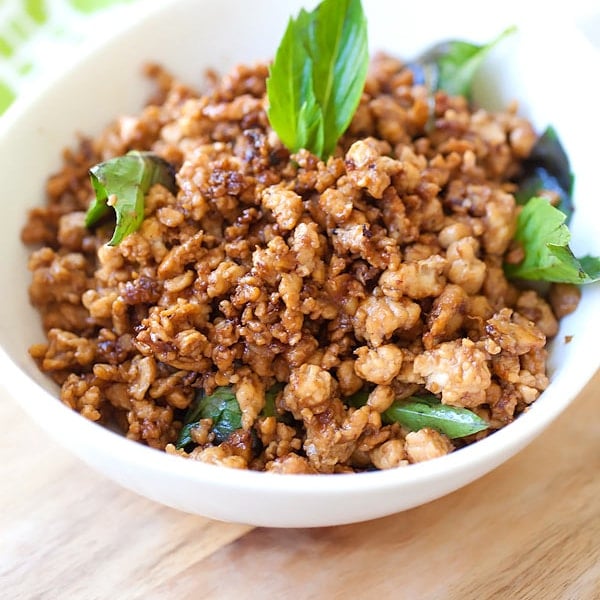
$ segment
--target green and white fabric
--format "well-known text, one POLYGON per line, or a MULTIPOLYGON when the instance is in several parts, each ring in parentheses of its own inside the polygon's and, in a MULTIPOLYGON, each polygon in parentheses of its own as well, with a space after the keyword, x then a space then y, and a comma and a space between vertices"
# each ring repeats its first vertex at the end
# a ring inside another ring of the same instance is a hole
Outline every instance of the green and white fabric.
POLYGON ((19 94, 26 93, 29 87, 40 75, 60 67, 61 62, 66 61, 75 47, 93 31, 102 31, 103 23, 107 25, 109 20, 116 18, 121 7, 137 0, 0 0, 0 115, 10 105, 19 94))

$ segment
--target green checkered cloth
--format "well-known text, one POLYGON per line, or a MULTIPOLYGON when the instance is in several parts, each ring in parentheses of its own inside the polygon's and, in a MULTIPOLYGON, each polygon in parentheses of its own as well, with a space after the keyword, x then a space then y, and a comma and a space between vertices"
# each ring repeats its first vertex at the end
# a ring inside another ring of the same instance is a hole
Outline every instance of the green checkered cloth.
POLYGON ((4 112, 19 94, 24 94, 40 74, 57 69, 72 53, 74 47, 95 31, 101 31, 102 21, 109 27, 109 18, 114 18, 121 5, 143 0, 0 0, 0 114, 4 112))

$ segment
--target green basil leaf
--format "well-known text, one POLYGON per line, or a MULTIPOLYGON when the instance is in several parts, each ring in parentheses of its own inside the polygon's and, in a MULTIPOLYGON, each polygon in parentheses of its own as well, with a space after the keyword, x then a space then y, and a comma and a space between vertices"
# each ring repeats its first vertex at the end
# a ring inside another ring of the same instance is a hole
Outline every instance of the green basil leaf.
POLYGON ((241 423, 242 415, 240 407, 232 388, 224 386, 215 389, 213 393, 207 396, 200 392, 187 412, 182 429, 176 443, 176 448, 183 448, 192 443, 191 430, 196 427, 201 419, 212 419, 212 431, 214 435, 214 441, 218 444, 224 442, 230 434, 242 427, 241 423))
POLYGON ((472 411, 464 408, 442 404, 437 398, 421 397, 411 397, 402 401, 395 401, 382 415, 384 422, 397 422, 412 431, 417 431, 425 427, 432 428, 446 435, 452 439, 468 436, 488 428, 487 422, 472 411))
POLYGON ((522 246, 525 253, 525 259, 517 265, 504 264, 506 277, 562 283, 583 284, 600 280, 600 259, 588 256, 580 260, 575 257, 569 246, 571 235, 565 223, 566 215, 543 198, 533 197, 525 205, 519 214, 515 238, 522 246))
MULTIPOLYGON (((382 415, 382 419, 386 424, 397 422, 411 431, 417 431, 426 427, 433 428, 451 438, 462 437, 473 434, 488 428, 487 422, 468 409, 446 405, 442 404, 434 394, 425 394, 420 396, 412 396, 404 400, 396 400, 382 415)), ((347 404, 356 408, 363 406, 367 403, 369 391, 361 390, 346 399, 347 404)))
POLYGON ((296 152, 302 148, 309 150, 324 160, 334 152, 337 142, 348 126, 358 106, 365 82, 368 64, 367 24, 360 0, 324 0, 311 12, 301 10, 296 19, 291 18, 278 48, 267 79, 268 117, 271 125, 289 151, 296 152))
POLYGON ((344 399, 346 404, 355 408, 359 408, 367 404, 368 399, 370 392, 369 390, 362 389, 350 396, 344 399))
POLYGON ((277 410, 275 402, 278 395, 280 391, 284 388, 284 384, 280 383, 275 383, 265 394, 265 404, 261 412, 261 416, 265 417, 278 416, 277 410))
POLYGON ((90 227, 109 214, 111 205, 116 214, 116 226, 112 237, 108 244, 115 245, 121 242, 125 237, 139 228, 144 218, 144 196, 154 184, 159 183, 175 194, 177 190, 174 171, 168 162, 152 153, 148 152, 131 151, 127 154, 96 165, 90 169, 90 179, 96 197, 86 214, 85 225, 90 227))
POLYGON ((578 259, 580 264, 584 271, 587 275, 592 281, 596 281, 600 280, 600 257, 594 257, 590 255, 586 255, 578 259))
POLYGON ((460 40, 452 40, 436 44, 408 65, 412 70, 415 76, 415 83, 425 85, 432 91, 441 89, 452 95, 462 95, 470 97, 472 82, 477 71, 484 61, 490 50, 506 37, 516 31, 515 26, 506 29, 497 37, 489 43, 483 45, 479 45, 460 40))
POLYGON ((554 128, 549 126, 538 139, 529 156, 523 163, 522 172, 516 181, 519 187, 515 197, 519 204, 524 204, 532 197, 541 195, 542 190, 548 190, 556 193, 560 198, 560 202, 557 208, 567 215, 567 224, 573 211, 572 193, 573 189, 574 177, 571 171, 569 159, 554 128))

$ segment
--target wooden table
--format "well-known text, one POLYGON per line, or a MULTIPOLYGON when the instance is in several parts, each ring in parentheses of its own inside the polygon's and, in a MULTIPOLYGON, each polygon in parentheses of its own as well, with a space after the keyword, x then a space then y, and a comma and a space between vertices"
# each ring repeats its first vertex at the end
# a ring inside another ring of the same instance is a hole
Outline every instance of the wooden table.
POLYGON ((600 594, 600 372, 561 418, 523 452, 486 477, 438 501, 387 518, 355 525, 307 530, 271 530, 218 522, 168 509, 125 490, 92 471, 55 444, 5 395, 0 397, 1 440, 0 445, 0 598, 9 600, 134 599, 276 598, 481 599, 599 600, 600 594))

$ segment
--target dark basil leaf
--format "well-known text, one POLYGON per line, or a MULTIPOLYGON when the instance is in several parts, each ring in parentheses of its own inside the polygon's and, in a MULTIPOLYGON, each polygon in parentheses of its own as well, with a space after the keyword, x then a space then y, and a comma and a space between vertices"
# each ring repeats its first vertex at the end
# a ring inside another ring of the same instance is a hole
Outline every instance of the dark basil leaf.
POLYGON ((212 431, 214 435, 214 441, 218 444, 223 442, 236 430, 242 427, 241 423, 242 413, 232 388, 228 387, 217 387, 213 393, 207 396, 202 392, 198 393, 184 420, 184 425, 176 443, 176 448, 183 448, 192 442, 191 431, 202 419, 212 418, 212 431))
POLYGON ((529 157, 522 164, 522 172, 516 182, 519 188, 515 196, 519 204, 524 204, 532 197, 541 195, 542 191, 546 190, 556 193, 560 198, 560 203, 557 208, 567 216, 567 224, 573 212, 573 205, 572 196, 574 177, 571 171, 569 159, 554 128, 549 126, 536 142, 529 157))
POLYGON ((368 399, 370 392, 369 390, 363 390, 356 392, 350 396, 344 399, 346 404, 355 408, 359 408, 367 404, 368 399))
POLYGON ((284 388, 284 384, 280 383, 275 383, 265 394, 265 405, 261 412, 261 416, 265 417, 278 416, 276 405, 276 399, 280 391, 284 388))

